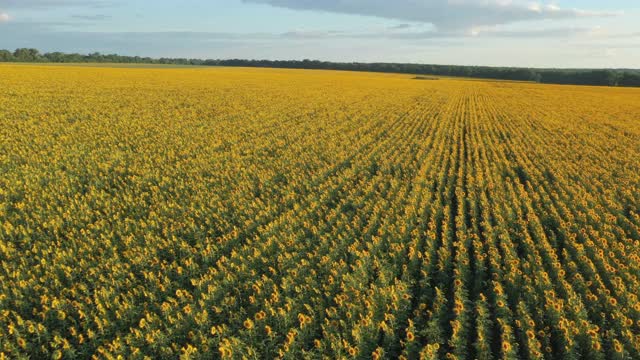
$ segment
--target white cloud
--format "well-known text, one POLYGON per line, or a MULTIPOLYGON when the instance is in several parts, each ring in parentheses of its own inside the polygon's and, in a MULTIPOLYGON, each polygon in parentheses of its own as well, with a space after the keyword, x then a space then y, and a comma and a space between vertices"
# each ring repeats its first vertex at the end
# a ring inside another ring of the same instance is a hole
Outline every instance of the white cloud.
POLYGON ((586 27, 572 27, 536 28, 515 30, 499 26, 480 26, 471 28, 464 32, 448 32, 428 30, 426 31, 398 31, 386 29, 373 31, 362 31, 358 32, 334 30, 330 31, 310 30, 295 30, 283 33, 279 36, 289 39, 316 40, 347 39, 379 39, 402 40, 412 40, 412 41, 444 39, 493 38, 513 38, 534 39, 553 38, 557 39, 606 37, 603 29, 599 27, 588 28, 586 27))
POLYGON ((0 22, 8 22, 12 18, 6 13, 0 12, 0 22))
POLYGON ((551 19, 563 19, 612 15, 614 14, 576 9, 561 8, 556 5, 522 0, 373 0, 242 0, 249 3, 265 4, 277 7, 299 10, 310 10, 359 15, 372 16, 397 20, 427 23, 433 24, 441 31, 451 32, 456 31, 468 32, 474 28, 507 24, 520 21, 551 19))

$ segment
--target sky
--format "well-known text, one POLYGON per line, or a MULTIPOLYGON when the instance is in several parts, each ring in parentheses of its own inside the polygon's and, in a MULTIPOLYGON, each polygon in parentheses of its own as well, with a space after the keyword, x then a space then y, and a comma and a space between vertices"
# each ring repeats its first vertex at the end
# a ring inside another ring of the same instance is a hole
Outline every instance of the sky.
POLYGON ((558 0, 554 1, 504 0, 179 0, 0 0, 0 50, 31 46, 44 52, 55 51, 89 53, 95 52, 158 57, 277 59, 315 59, 329 61, 383 62, 569 68, 640 68, 640 0, 558 0))

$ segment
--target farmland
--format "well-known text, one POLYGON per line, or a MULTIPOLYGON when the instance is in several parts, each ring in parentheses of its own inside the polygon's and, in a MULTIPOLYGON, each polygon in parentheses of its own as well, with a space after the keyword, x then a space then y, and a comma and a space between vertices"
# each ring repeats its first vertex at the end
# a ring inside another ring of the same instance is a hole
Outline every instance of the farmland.
POLYGON ((640 90, 438 78, 421 82, 408 75, 240 68, 182 69, 104 68, 66 66, 1 65, 0 78, 0 358, 197 359, 223 358, 494 359, 640 359, 640 90))

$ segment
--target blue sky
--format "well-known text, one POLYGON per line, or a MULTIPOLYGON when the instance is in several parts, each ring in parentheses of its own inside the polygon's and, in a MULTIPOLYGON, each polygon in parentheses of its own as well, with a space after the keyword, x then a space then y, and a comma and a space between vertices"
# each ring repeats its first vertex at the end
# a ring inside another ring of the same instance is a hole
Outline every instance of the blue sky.
POLYGON ((533 1, 525 0, 180 0, 0 0, 0 48, 35 47, 43 51, 94 52, 163 57, 301 59, 306 58, 335 61, 400 62, 476 65, 553 67, 617 67, 640 68, 640 2, 631 0, 580 0, 533 1))

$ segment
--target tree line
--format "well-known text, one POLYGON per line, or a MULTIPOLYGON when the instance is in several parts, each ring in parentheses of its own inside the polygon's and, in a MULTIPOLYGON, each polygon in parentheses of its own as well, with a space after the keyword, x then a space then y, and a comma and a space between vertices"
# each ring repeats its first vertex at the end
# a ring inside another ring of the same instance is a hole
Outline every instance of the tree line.
POLYGON ((244 67, 256 67, 335 70, 359 71, 424 75, 448 76, 504 80, 525 81, 553 84, 640 87, 640 70, 624 69, 543 69, 508 67, 468 66, 442 65, 403 63, 369 63, 347 62, 332 62, 313 60, 263 60, 227 59, 156 58, 95 53, 85 54, 56 52, 42 53, 36 49, 20 48, 12 52, 8 50, 0 50, 0 62, 40 62, 63 63, 132 63, 244 67))

